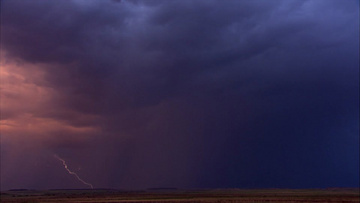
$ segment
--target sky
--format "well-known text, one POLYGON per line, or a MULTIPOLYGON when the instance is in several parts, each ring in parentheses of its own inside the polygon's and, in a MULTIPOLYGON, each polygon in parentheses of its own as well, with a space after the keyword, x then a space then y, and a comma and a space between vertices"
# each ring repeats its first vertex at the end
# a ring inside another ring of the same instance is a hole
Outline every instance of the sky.
POLYGON ((86 0, 48 1, 44 0, 1 0, 1 76, 0 80, 1 112, 1 190, 20 188, 34 189, 77 188, 110 188, 132 190, 163 187, 190 188, 312 188, 359 187, 359 0, 242 0, 230 1, 208 0, 86 0), (68 172, 61 161, 65 161, 69 170, 77 174, 87 185, 68 172))

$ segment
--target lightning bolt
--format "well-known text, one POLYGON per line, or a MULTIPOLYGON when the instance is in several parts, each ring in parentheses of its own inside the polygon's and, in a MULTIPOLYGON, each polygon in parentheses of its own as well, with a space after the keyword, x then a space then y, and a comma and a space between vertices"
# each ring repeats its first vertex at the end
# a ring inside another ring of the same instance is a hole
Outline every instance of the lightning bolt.
POLYGON ((83 180, 74 172, 73 172, 69 169, 68 168, 68 167, 64 159, 60 158, 59 156, 55 154, 54 157, 60 161, 61 161, 65 168, 68 172, 69 174, 73 175, 80 181, 84 184, 87 185, 93 189, 93 185, 89 183, 88 183, 83 180))

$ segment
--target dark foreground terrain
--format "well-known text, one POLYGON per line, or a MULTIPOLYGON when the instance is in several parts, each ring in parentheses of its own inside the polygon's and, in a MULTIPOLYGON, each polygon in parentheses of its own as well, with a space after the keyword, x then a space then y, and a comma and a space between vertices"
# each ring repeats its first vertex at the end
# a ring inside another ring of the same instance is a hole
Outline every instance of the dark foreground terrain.
POLYGON ((30 190, 13 190, 1 192, 1 202, 70 202, 74 203, 79 202, 162 202, 236 202, 360 202, 359 192, 359 188, 352 188, 348 189, 300 189, 296 190, 288 189, 274 189, 254 190, 232 189, 204 190, 188 190, 166 189, 162 189, 139 191, 133 191, 111 190, 104 189, 82 190, 48 190, 44 191, 30 190))

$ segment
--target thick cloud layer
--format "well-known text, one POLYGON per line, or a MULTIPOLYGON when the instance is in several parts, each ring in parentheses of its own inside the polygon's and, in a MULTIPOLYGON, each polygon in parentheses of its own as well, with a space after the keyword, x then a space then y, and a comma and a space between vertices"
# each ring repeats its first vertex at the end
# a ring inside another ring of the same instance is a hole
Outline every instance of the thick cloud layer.
POLYGON ((18 188, 77 188, 86 187, 67 173, 52 155, 57 154, 67 160, 71 168, 96 187, 136 189, 151 187, 213 188, 218 187, 286 187, 290 188, 313 187, 359 187, 359 154, 359 1, 322 0, 230 1, 203 0, 161 1, 84 1, 6 0, 2 2, 1 41, 1 148, 1 189, 18 188))

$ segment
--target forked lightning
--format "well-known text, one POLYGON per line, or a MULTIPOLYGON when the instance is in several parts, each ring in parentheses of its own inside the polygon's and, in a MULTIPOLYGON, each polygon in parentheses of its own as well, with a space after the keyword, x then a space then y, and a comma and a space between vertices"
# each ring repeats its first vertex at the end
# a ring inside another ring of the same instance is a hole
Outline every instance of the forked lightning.
POLYGON ((84 184, 87 185, 93 189, 93 185, 89 183, 88 183, 83 180, 74 172, 70 171, 70 170, 67 165, 64 159, 60 158, 59 156, 55 154, 54 157, 59 160, 61 161, 65 168, 68 172, 69 174, 73 175, 80 181, 84 184))

